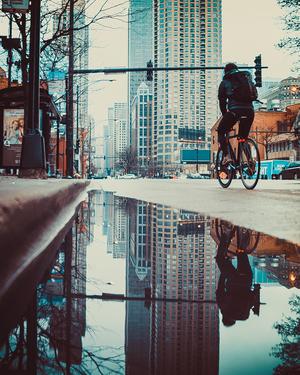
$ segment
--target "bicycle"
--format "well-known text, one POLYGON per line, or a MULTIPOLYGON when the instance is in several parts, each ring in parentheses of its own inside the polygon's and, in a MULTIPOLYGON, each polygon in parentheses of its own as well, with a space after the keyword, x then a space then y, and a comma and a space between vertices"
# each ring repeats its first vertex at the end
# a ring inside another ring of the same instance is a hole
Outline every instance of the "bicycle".
POLYGON ((255 141, 250 138, 243 139, 236 135, 230 135, 230 131, 226 136, 226 140, 228 145, 228 152, 231 157, 232 161, 225 165, 222 164, 223 158, 223 151, 219 148, 216 158, 216 164, 215 168, 218 181, 223 188, 228 188, 230 185, 234 177, 240 177, 245 188, 250 190, 255 188, 258 182, 260 173, 260 159, 258 147, 255 141), (238 141, 237 156, 230 141, 236 138, 238 141))
MULTIPOLYGON (((260 233, 256 231, 242 227, 236 226, 224 220, 220 219, 213 219, 214 224, 212 225, 215 229, 216 234, 218 241, 221 241, 222 236, 230 234, 231 240, 231 244, 232 248, 243 249, 248 255, 255 251, 261 239, 260 237, 260 233)), ((233 251, 228 248, 228 252, 236 255, 236 251, 233 251)))

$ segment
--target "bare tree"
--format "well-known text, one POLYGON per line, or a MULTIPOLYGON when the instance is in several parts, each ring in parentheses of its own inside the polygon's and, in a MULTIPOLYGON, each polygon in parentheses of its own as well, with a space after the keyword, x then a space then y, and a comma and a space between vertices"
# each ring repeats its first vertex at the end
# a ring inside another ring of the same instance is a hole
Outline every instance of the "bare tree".
POLYGON ((257 143, 263 145, 265 150, 265 159, 268 160, 269 156, 270 148, 274 135, 275 128, 274 127, 270 127, 261 132, 261 133, 258 138, 257 143))
MULTIPOLYGON (((278 46, 281 48, 287 49, 291 54, 298 54, 300 47, 300 38, 298 32, 300 28, 300 0, 277 0, 280 7, 287 11, 283 19, 284 24, 284 28, 287 32, 287 36, 279 41, 278 46)), ((295 65, 296 70, 299 70, 300 68, 299 60, 298 59, 295 65)))
POLYGON ((117 168, 121 170, 124 174, 128 173, 135 172, 137 171, 138 161, 135 149, 131 146, 129 147, 119 154, 118 161, 116 164, 117 168))
MULTIPOLYGON (((45 76, 47 71, 52 70, 64 64, 69 52, 68 45, 68 37, 71 31, 69 24, 69 12, 70 0, 54 0, 52 1, 42 0, 41 9, 41 71, 45 76)), ((111 0, 88 0, 84 1, 80 0, 74 0, 74 32, 83 31, 88 32, 90 25, 96 25, 99 27, 110 27, 108 23, 112 18, 121 22, 127 22, 128 16, 127 1, 122 1, 117 4, 111 0)), ((19 31, 21 47, 17 49, 15 53, 18 57, 16 63, 17 67, 21 70, 22 82, 26 83, 28 80, 30 21, 30 13, 28 14, 13 14, 13 21, 19 31)), ((75 41, 75 45, 74 56, 80 56, 88 47, 85 42, 78 37, 75 41)), ((0 14, 0 18, 6 15, 0 14)))

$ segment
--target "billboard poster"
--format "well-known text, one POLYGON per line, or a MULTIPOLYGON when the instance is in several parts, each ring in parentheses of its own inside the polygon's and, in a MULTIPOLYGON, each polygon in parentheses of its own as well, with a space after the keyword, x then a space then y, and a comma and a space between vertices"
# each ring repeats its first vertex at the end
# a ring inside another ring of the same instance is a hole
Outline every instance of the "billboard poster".
POLYGON ((4 109, 3 114, 3 144, 2 151, 3 149, 2 161, 3 167, 19 167, 21 154, 23 136, 24 132, 24 109, 4 109))
POLYGON ((2 10, 3 12, 20 13, 24 13, 28 11, 29 7, 29 0, 2 0, 2 10))

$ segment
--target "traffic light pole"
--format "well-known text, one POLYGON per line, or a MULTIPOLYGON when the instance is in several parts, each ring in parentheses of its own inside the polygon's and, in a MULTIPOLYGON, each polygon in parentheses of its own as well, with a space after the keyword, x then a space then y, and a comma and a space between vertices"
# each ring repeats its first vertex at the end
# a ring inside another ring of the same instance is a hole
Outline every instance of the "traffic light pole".
MULTIPOLYGON (((191 67, 184 66, 186 67, 161 67, 129 68, 108 68, 86 69, 74 69, 74 74, 92 74, 99 73, 110 74, 114 74, 132 72, 141 72, 154 71, 152 72, 161 71, 194 71, 201 70, 199 71, 212 70, 222 70, 225 68, 220 66, 202 67, 191 67)), ((247 69, 257 69, 256 65, 255 66, 247 67, 247 69)), ((260 70, 261 69, 267 69, 267 66, 261 66, 260 70)), ((245 66, 240 68, 245 69, 245 66)))

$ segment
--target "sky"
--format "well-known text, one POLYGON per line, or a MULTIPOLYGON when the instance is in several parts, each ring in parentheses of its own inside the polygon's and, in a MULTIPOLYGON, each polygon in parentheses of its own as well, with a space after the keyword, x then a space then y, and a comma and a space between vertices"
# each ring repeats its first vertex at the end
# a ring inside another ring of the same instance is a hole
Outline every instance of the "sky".
MULTIPOLYGON (((245 64, 254 65, 254 57, 261 53, 263 66, 269 66, 263 73, 263 79, 283 79, 291 75, 296 75, 292 71, 292 64, 294 60, 286 51, 278 49, 275 45, 284 35, 280 18, 284 13, 275 0, 223 0, 223 26, 222 30, 223 48, 223 62, 233 61, 245 64)), ((127 65, 127 24, 121 24, 112 20, 113 29, 92 29, 92 45, 90 51, 90 67, 114 67, 127 65)), ((127 81, 124 75, 108 76, 117 80, 111 83, 100 82, 93 87, 98 91, 90 93, 90 111, 100 128, 105 124, 107 115, 107 108, 117 101, 127 101, 127 81)), ((103 75, 91 75, 91 80, 109 78, 103 75)))
MULTIPOLYGON (((233 61, 252 65, 256 55, 262 54, 262 63, 269 68, 263 71, 263 79, 283 79, 291 75, 296 75, 292 71, 292 63, 296 57, 291 57, 286 51, 278 49, 275 45, 284 35, 280 18, 284 13, 275 0, 223 0, 222 4, 223 10, 223 62, 233 61)), ((111 18, 102 27, 93 26, 90 31, 90 40, 91 44, 89 56, 90 68, 112 67, 127 66, 127 24, 124 19, 117 21, 111 18)), ((89 102, 89 113, 94 117, 98 134, 107 122, 107 108, 117 102, 127 101, 127 74, 110 75, 94 74, 89 76, 90 81, 89 102), (114 82, 107 82, 106 79, 114 79, 114 82)), ((7 29, 0 18, 0 35, 5 34, 7 29)), ((109 5, 118 4, 122 0, 109 0, 109 5)))

